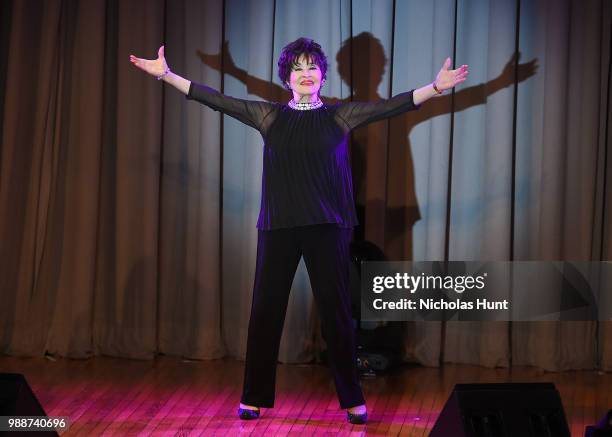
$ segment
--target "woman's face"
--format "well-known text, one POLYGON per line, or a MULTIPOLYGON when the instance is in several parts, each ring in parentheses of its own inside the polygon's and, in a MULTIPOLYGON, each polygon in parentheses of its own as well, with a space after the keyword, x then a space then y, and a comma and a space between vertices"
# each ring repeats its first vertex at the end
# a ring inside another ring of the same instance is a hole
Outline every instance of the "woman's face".
POLYGON ((321 86, 322 73, 318 65, 315 64, 313 59, 309 60, 305 55, 301 55, 290 71, 289 85, 293 92, 302 95, 307 95, 318 94, 321 86))

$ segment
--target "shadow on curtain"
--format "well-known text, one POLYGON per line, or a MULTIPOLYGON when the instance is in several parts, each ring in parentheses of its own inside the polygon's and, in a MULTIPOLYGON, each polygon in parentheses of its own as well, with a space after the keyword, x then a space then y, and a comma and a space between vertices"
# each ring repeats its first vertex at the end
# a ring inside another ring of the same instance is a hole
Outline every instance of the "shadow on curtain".
MULTIPOLYGON (((340 0, 325 2, 221 0, 199 1, 43 0, 27 2, 7 1, 0 10, 0 116, 0 239, 0 350, 6 354, 84 357, 99 354, 148 359, 159 353, 202 359, 244 355, 254 271, 263 141, 257 132, 206 108, 186 102, 183 96, 137 71, 128 62, 129 53, 149 57, 165 42, 168 64, 178 74, 236 97, 284 102, 291 98, 276 76, 276 61, 283 46, 301 35, 315 38, 327 51, 329 67, 323 98, 329 102, 381 99, 431 82, 447 55, 470 66, 470 79, 453 93, 426 102, 420 110, 354 131, 351 146, 355 195, 360 222, 355 238, 373 241, 392 260, 608 260, 612 257, 611 221, 606 209, 612 202, 610 168, 610 63, 612 6, 600 0, 579 1, 477 1, 457 0, 382 2, 340 0)), ((447 361, 489 366, 534 365, 548 370, 612 368, 612 329, 608 323, 431 323, 405 323, 405 360, 435 366, 447 361)), ((301 263, 294 281, 279 357, 283 362, 306 362, 316 358, 323 345, 306 270, 301 263)))

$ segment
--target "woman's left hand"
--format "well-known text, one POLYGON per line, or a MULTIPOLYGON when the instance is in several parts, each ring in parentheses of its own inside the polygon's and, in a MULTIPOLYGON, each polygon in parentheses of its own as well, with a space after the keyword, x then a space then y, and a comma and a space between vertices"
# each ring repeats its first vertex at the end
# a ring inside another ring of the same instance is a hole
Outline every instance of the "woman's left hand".
POLYGON ((436 77, 435 84, 440 91, 444 91, 453 87, 465 81, 468 74, 468 65, 463 65, 457 69, 453 70, 449 70, 451 64, 451 60, 449 56, 445 61, 444 64, 436 77))

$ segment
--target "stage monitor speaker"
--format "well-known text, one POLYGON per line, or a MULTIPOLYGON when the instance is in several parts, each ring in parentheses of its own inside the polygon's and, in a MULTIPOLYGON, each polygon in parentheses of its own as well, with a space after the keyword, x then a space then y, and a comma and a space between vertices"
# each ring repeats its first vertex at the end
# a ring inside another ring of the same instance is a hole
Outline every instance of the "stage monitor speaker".
POLYGON ((612 437, 612 410, 609 410, 600 421, 597 425, 587 426, 585 432, 585 437, 612 437))
MULTIPOLYGON (((46 416, 45 412, 22 374, 4 373, 0 373, 0 416, 46 416)), ((15 433, 11 432, 10 435, 19 435, 20 437, 44 435, 51 436, 58 436, 57 432, 51 431, 21 431, 15 433)), ((10 433, 0 431, 0 436, 7 435, 10 433)))
POLYGON ((570 433, 559 394, 553 383, 497 383, 495 384, 457 384, 446 403, 429 436, 437 437, 570 437, 570 433))
POLYGON ((22 374, 4 373, 0 373, 0 416, 47 416, 22 374))

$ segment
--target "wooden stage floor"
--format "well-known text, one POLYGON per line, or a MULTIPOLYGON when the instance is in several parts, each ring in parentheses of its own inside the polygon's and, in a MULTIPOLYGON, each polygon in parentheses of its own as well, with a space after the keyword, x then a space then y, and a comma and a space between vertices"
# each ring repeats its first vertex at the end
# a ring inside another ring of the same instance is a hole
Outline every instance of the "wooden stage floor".
POLYGON ((455 383, 498 382, 553 382, 560 392, 573 437, 583 437, 585 425, 596 423, 612 405, 612 374, 593 371, 574 371, 559 373, 548 373, 532 368, 494 369, 462 365, 447 365, 441 369, 404 366, 388 375, 362 381, 371 421, 365 426, 347 424, 344 411, 339 408, 328 368, 317 365, 278 365, 276 408, 262 410, 261 419, 254 421, 241 421, 236 416, 243 375, 243 362, 230 359, 206 361, 187 361, 171 357, 159 357, 151 362, 101 357, 84 360, 0 357, 0 372, 23 373, 49 416, 69 416, 72 423, 65 436, 96 436, 165 435, 169 436, 300 435, 322 435, 427 436, 455 383))

